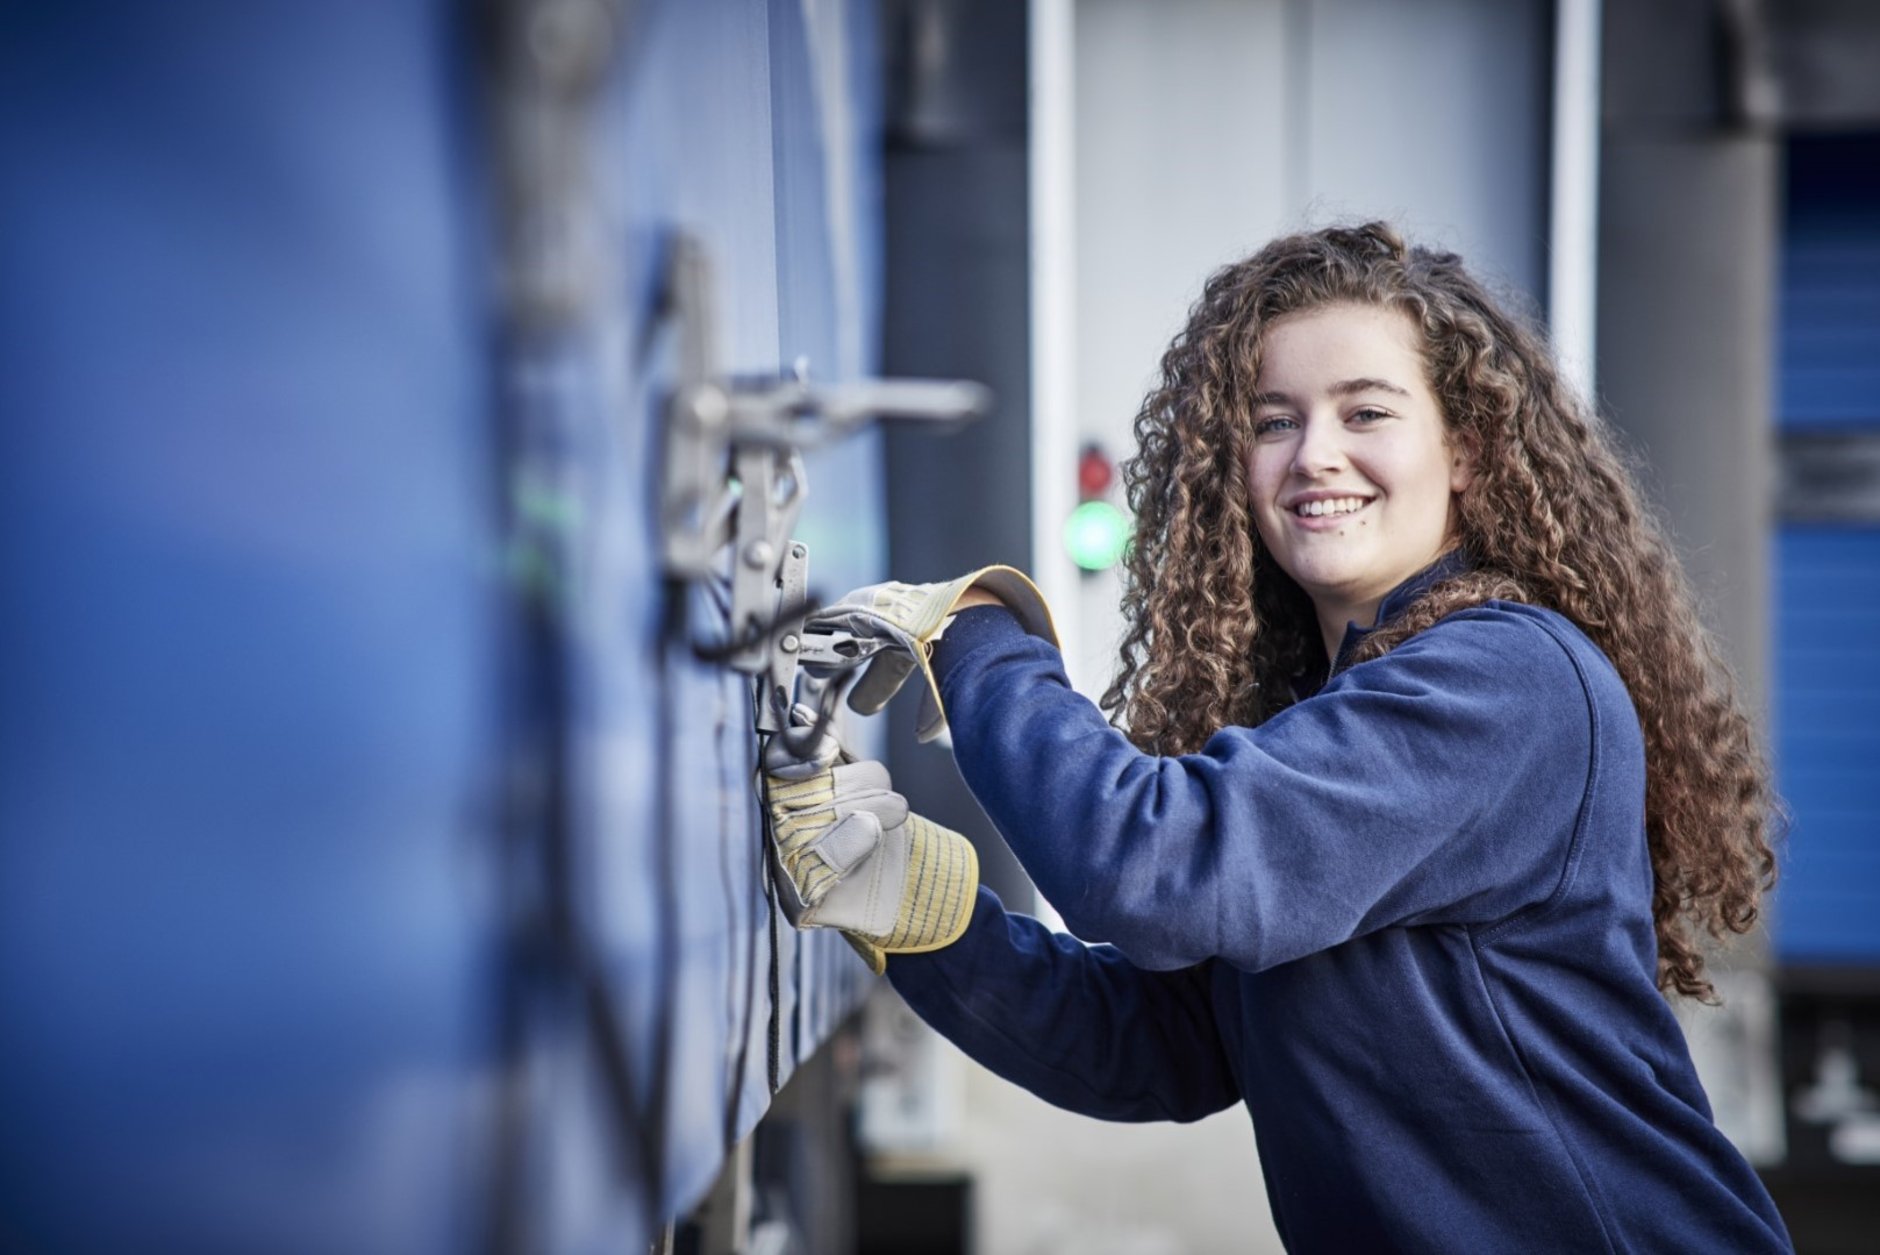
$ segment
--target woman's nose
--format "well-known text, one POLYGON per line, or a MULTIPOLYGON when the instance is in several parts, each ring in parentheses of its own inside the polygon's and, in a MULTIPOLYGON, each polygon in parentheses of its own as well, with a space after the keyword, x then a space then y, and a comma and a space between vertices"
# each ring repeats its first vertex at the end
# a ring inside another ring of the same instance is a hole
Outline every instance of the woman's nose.
POLYGON ((1298 475, 1309 479, 1340 468, 1344 465, 1343 430, 1336 422, 1308 419, 1305 423, 1295 450, 1291 470, 1298 475))

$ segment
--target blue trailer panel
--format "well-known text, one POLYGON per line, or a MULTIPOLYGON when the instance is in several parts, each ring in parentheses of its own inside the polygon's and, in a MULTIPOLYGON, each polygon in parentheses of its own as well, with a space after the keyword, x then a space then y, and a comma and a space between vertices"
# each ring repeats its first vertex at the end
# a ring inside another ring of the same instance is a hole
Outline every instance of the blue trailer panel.
MULTIPOLYGON (((625 1034, 617 1049, 636 1092, 620 1107, 589 1006, 564 972, 542 971, 518 1055, 505 1051, 504 975, 517 970, 506 815, 513 807, 514 564, 504 517, 515 501, 502 429, 516 377, 499 352, 493 145, 474 5, 10 5, 0 24, 0 330, 0 550, 5 553, 0 749, 0 1244, 56 1250, 431 1251, 490 1244, 493 1182, 510 1161, 523 1188, 514 1230, 557 1250, 627 1247, 698 1196, 768 1103, 770 927, 755 823, 748 682, 697 658, 668 631, 655 513, 670 353, 656 313, 671 239, 688 232, 713 258, 726 369, 845 380, 873 369, 877 219, 869 5, 670 1, 629 6, 586 153, 613 270, 538 403, 552 413, 559 495, 539 507, 568 512, 566 801, 573 896, 625 1034), (524 1120, 504 1124, 503 1095, 519 1093, 524 1120)), ((884 545, 872 447, 860 442, 814 459, 804 527, 820 588, 877 579, 884 545)), ((864 986, 846 947, 780 932, 780 1073, 815 1051, 864 986)), ((692 636, 725 632, 711 588, 682 591, 692 636)))

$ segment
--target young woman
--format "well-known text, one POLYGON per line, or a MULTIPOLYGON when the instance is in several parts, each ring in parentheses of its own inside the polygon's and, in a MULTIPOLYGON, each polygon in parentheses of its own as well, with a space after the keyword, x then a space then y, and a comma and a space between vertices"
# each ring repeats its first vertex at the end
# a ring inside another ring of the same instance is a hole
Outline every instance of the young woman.
POLYGON ((1035 612, 1015 617, 1011 590, 930 586, 954 615, 930 656, 961 772, 1035 881, 1084 943, 1012 914, 982 888, 956 941, 887 963, 892 984, 926 1020, 994 1071, 1059 1105, 1102 1118, 1193 1120, 1243 1100, 1251 1112, 1276 1225, 1293 1251, 1787 1251, 1785 1226, 1749 1166, 1716 1128, 1666 996, 1708 996, 1701 939, 1749 929, 1772 871, 1768 774, 1678 568, 1601 425, 1565 384, 1541 339, 1502 312, 1453 256, 1408 246, 1386 225, 1287 237, 1211 277, 1136 423, 1141 450, 1127 477, 1138 529, 1128 568, 1122 673, 1104 701, 1126 733, 1071 689, 1035 612))

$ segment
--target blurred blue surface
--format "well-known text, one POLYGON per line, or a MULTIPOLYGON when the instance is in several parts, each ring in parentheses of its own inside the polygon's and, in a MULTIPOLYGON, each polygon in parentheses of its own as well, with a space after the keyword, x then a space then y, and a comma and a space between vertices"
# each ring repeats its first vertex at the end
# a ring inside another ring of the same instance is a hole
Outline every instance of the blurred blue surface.
POLYGON ((489 798, 491 614, 482 314, 451 131, 454 115, 443 10, 424 6, 10 8, 1 38, 0 372, 7 378, 0 521, 6 564, 0 751, 0 994, 5 1222, 29 1249, 443 1249, 462 1237, 465 1142, 483 1059, 479 950, 490 934, 469 833, 489 798))
MULTIPOLYGON (((1779 787, 1795 816, 1774 911, 1778 956, 1790 962, 1880 963, 1880 745, 1880 519, 1863 525, 1781 524, 1775 542, 1776 605, 1775 730, 1779 787)), ((1797 137, 1789 143, 1788 200, 1782 252, 1778 424, 1786 430, 1880 435, 1880 135, 1797 137)))
MULTIPOLYGON (((0 543, 0 693, 0 1249, 438 1252, 481 1242, 492 1130, 500 896, 493 848, 503 775, 502 649, 485 187, 465 12, 454 5, 187 4, 15 6, 0 11, 0 543)), ((775 373, 803 354, 824 379, 871 370, 877 237, 870 5, 672 0, 643 4, 594 151, 621 261, 621 284, 574 370, 569 474, 584 505, 574 653, 581 690, 573 757, 580 897, 645 1066, 668 1029, 667 1107, 667 1197, 640 1197, 574 1018, 537 1042, 530 1119, 532 1224, 555 1250, 614 1249, 706 1188, 726 1144, 763 1114, 767 955, 744 688, 660 644, 652 483, 663 376, 625 350, 651 314, 663 242, 680 226, 703 237, 719 269, 723 340, 735 370, 775 373), (677 852, 678 901, 660 901, 649 872, 663 841, 677 852), (653 735, 662 666, 680 716, 672 744, 653 735), (674 815, 656 814, 658 772, 673 781, 674 815), (659 929, 677 935, 676 966, 660 971, 659 929)), ((879 578, 883 547, 872 449, 864 442, 816 460, 805 527, 824 589, 879 578)), ((862 972, 839 943, 797 947, 784 928, 785 1072, 855 1003, 862 972)))
POLYGON ((1880 133, 1797 136, 1788 143, 1787 199, 1780 275, 1778 420, 1783 426, 1833 429, 1880 427, 1880 133))
POLYGON ((1788 525, 1781 530, 1774 555, 1778 577, 1776 727, 1779 788, 1795 814, 1775 910, 1777 951, 1790 961, 1880 962, 1880 848, 1873 839, 1880 826, 1880 615, 1880 530, 1788 525))

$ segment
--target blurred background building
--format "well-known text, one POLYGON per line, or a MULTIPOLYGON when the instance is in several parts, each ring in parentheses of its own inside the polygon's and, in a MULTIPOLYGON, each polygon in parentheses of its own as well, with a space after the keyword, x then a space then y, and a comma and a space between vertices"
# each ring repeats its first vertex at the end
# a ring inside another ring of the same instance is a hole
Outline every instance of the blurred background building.
MULTIPOLYGON (((480 4, 11 6, 0 19, 0 598, 0 1251, 640 1250, 1152 1255, 1277 1249, 1244 1111, 1189 1126, 1108 1126, 1059 1113, 966 1063, 869 981, 844 946, 776 924, 752 795, 752 677, 778 665, 764 632, 797 540, 816 592, 1007 561, 1034 571, 1058 611, 1074 682, 1093 697, 1107 687, 1121 626, 1102 531, 1066 531, 1080 504, 1117 504, 1135 409, 1207 273, 1286 230, 1380 216, 1457 253, 1548 329, 1574 376, 1628 438, 1770 741, 1794 821, 1770 928, 1719 959, 1725 1007, 1685 1016, 1719 1121, 1764 1173, 1803 1252, 1869 1251, 1880 1228, 1880 283, 1880 8, 1843 0, 488 0, 480 4), (882 390, 899 376, 989 384, 991 413, 967 426, 960 393, 882 390)), ((971 835, 1008 903, 1032 892, 952 770, 900 710, 849 730, 926 813, 971 835)))

